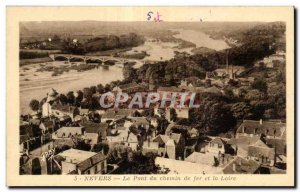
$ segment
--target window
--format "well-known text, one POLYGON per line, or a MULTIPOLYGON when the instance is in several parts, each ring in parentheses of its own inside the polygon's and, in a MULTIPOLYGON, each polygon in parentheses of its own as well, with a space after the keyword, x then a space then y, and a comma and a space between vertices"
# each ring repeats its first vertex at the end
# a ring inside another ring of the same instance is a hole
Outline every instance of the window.
POLYGON ((222 145, 220 144, 218 144, 218 148, 222 148, 222 145))
POLYGON ((90 174, 90 170, 88 170, 87 169, 86 174, 90 174))
POLYGON ((98 165, 96 165, 95 168, 95 173, 99 172, 98 171, 98 165))

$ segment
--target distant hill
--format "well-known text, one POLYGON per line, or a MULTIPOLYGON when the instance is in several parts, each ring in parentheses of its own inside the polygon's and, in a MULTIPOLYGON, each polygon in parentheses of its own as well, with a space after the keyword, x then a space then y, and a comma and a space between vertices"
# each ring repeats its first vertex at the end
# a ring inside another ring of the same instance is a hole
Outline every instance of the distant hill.
POLYGON ((113 22, 91 21, 45 21, 41 22, 20 22, 20 37, 23 39, 35 39, 39 40, 47 38, 54 35, 58 35, 62 37, 66 36, 67 37, 88 38, 111 34, 118 35, 132 33, 141 34, 139 35, 155 34, 155 32, 163 30, 176 29, 189 29, 198 30, 209 33, 219 31, 229 31, 246 29, 251 28, 259 24, 258 22, 165 22, 157 23, 148 21, 142 22, 113 22))

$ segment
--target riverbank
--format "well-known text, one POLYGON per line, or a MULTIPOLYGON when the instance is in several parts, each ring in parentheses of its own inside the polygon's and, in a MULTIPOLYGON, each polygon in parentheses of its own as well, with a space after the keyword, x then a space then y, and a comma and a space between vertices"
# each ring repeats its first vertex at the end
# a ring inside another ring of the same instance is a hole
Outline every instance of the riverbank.
MULTIPOLYGON (((26 114, 32 112, 29 106, 30 100, 35 99, 40 100, 46 97, 47 92, 52 88, 55 88, 59 93, 63 93, 65 94, 70 91, 76 91, 81 90, 86 87, 95 86, 101 83, 104 85, 113 81, 118 80, 122 80, 123 76, 122 67, 118 65, 97 68, 90 70, 82 72, 78 72, 74 70, 71 70, 62 74, 58 76, 52 76, 52 72, 44 71, 37 71, 42 67, 38 64, 32 64, 20 67, 20 110, 21 114, 26 114)), ((66 64, 63 62, 55 61, 46 64, 49 66, 58 67, 72 64, 66 64)))
POLYGON ((19 61, 19 65, 21 66, 28 65, 32 64, 41 63, 51 62, 53 60, 49 57, 42 57, 42 58, 26 59, 22 59, 19 61))

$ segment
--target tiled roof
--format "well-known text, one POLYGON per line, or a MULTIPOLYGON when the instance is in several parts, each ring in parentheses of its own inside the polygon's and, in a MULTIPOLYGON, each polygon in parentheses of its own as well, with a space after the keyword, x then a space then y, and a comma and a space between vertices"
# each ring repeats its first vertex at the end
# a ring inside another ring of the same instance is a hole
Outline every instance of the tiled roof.
POLYGON ((97 153, 97 154, 83 161, 77 165, 79 170, 82 172, 86 171, 88 169, 98 163, 106 159, 106 156, 101 153, 97 153))
POLYGON ((19 144, 23 143, 31 138, 27 135, 20 135, 20 139, 19 144))
POLYGON ((160 143, 167 143, 167 142, 169 139, 169 137, 165 135, 159 135, 155 137, 152 141, 160 143))
POLYGON ((176 144, 178 144, 180 140, 182 135, 181 134, 173 133, 169 136, 171 137, 169 138, 174 140, 176 144))
POLYGON ((248 146, 251 145, 252 145, 257 142, 260 138, 260 137, 255 136, 251 137, 245 136, 241 136, 237 138, 233 138, 228 141, 227 140, 227 144, 233 145, 237 145, 239 149, 240 148, 246 150, 248 150, 248 146))
POLYGON ((108 127, 108 124, 106 123, 96 123, 89 121, 85 122, 80 125, 83 126, 85 128, 85 132, 88 133, 100 133, 98 132, 104 133, 105 131, 105 134, 108 127))
POLYGON ((85 160, 81 162, 77 165, 79 170, 83 172, 91 167, 92 167, 92 163, 90 159, 86 159, 88 160, 85 160))
POLYGON ((51 120, 47 120, 43 122, 42 122, 47 129, 50 128, 52 128, 54 126, 52 121, 51 120))
POLYGON ((149 123, 145 117, 130 117, 131 121, 136 123, 137 124, 149 124, 149 123))
POLYGON ((97 153, 97 154, 91 157, 92 164, 95 164, 102 161, 106 159, 106 156, 101 153, 97 153))
POLYGON ((77 135, 81 135, 82 133, 82 127, 63 127, 59 129, 54 133, 57 137, 69 137, 69 135, 73 135, 71 136, 77 135))
POLYGON ((279 155, 286 155, 286 140, 280 139, 267 138, 266 140, 266 144, 271 147, 275 149, 276 150, 276 154, 279 155), (275 147, 275 143, 276 141, 276 145, 275 147))
POLYGON ((156 90, 158 91, 173 92, 180 92, 183 90, 180 88, 178 88, 174 86, 170 87, 160 87, 156 90))
POLYGON ((213 86, 211 87, 207 88, 203 91, 205 92, 212 93, 221 93, 221 92, 217 87, 213 86))
POLYGON ((107 110, 102 116, 102 118, 114 119, 120 117, 125 117, 130 116, 137 110, 129 109, 119 109, 117 110, 111 109, 107 110))
POLYGON ((173 139, 169 139, 166 144, 166 146, 175 146, 175 142, 174 144, 175 141, 173 139))
POLYGON ((39 125, 41 121, 38 119, 30 119, 29 121, 30 123, 35 125, 39 125))
POLYGON ((260 147, 251 145, 251 146, 248 147, 248 156, 254 157, 258 157, 258 158, 263 156, 264 157, 268 157, 270 159, 274 159, 275 149, 273 148, 269 148, 268 146, 264 147, 260 147))
POLYGON ((20 129, 20 135, 26 135, 33 136, 33 134, 32 125, 23 125, 19 127, 20 129))
POLYGON ((223 169, 223 173, 226 174, 251 174, 255 173, 260 166, 260 164, 253 160, 247 160, 241 157, 237 156, 223 169))
POLYGON ((282 137, 285 135, 286 125, 287 124, 279 122, 273 121, 262 121, 262 124, 260 124, 260 121, 248 120, 244 120, 240 127, 237 129, 237 133, 243 133, 243 126, 244 128, 244 133, 251 134, 264 134, 270 136, 274 136, 274 133, 276 137, 282 137))
POLYGON ((225 141, 219 137, 214 138, 211 142, 212 143, 220 145, 225 145, 226 143, 226 141, 225 141))
POLYGON ((78 172, 75 170, 74 170, 70 172, 69 171, 68 175, 78 175, 78 172))
POLYGON ((63 105, 59 104, 55 104, 51 106, 52 110, 57 110, 68 113, 73 111, 75 107, 73 106, 63 105))

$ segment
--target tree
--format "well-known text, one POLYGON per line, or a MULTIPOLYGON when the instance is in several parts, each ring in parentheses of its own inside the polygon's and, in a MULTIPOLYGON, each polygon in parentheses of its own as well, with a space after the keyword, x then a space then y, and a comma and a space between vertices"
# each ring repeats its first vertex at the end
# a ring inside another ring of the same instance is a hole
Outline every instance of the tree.
POLYGON ((96 97, 92 97, 89 101, 88 106, 89 104, 89 110, 96 110, 100 108, 100 104, 98 98, 96 97))
POLYGON ((258 90, 254 89, 255 90, 251 90, 245 95, 245 99, 251 102, 251 101, 255 101, 260 100, 264 98, 264 94, 258 90))
POLYGON ((139 152, 141 151, 135 152, 127 149, 125 153, 123 153, 123 157, 125 157, 125 160, 119 165, 122 174, 158 174, 167 173, 167 171, 166 170, 162 170, 162 168, 155 164, 155 159, 157 155, 151 152, 146 153, 144 156, 142 152, 139 152))
POLYGON ((97 92, 97 90, 96 86, 92 86, 91 85, 90 90, 92 93, 93 94, 97 92))
POLYGON ((123 75, 125 80, 131 79, 137 77, 137 70, 135 69, 130 65, 125 65, 123 69, 123 75))
POLYGON ((170 120, 174 122, 177 120, 177 114, 175 109, 173 108, 171 108, 170 111, 170 120))
POLYGON ((98 153, 102 151, 105 153, 103 154, 107 154, 109 152, 109 148, 108 144, 103 143, 99 143, 97 144, 93 147, 92 152, 94 152, 98 153))
POLYGON ((83 97, 87 99, 88 100, 90 100, 91 99, 93 94, 91 90, 89 89, 91 88, 84 88, 83 91, 83 97))
POLYGON ((97 92, 100 93, 104 93, 104 86, 102 84, 98 84, 97 87, 97 92))
POLYGON ((92 146, 86 143, 82 140, 80 140, 78 139, 76 143, 74 148, 77 149, 85 151, 90 151, 91 147, 92 146))
POLYGON ((62 94, 60 94, 58 98, 58 99, 62 105, 64 105, 68 103, 68 99, 66 95, 62 94))
POLYGON ((74 93, 75 92, 71 91, 67 93, 67 97, 66 95, 69 104, 74 105, 75 101, 75 98, 74 93))
POLYGON ((112 88, 111 88, 110 84, 106 84, 104 88, 104 91, 107 92, 111 91, 112 88))
POLYGON ((266 93, 268 88, 266 81, 264 78, 258 78, 260 79, 255 79, 251 86, 253 89, 256 89, 262 92, 266 93))
POLYGON ((264 115, 266 107, 266 105, 265 101, 255 101, 257 102, 252 102, 251 104, 253 107, 252 113, 253 115, 253 119, 262 119, 264 115))
POLYGON ((32 100, 31 101, 29 105, 30 107, 33 111, 38 111, 39 109, 39 101, 35 99, 34 99, 32 100))
POLYGON ((234 117, 239 120, 244 119, 246 119, 252 116, 251 110, 252 110, 251 106, 248 104, 244 102, 237 102, 239 103, 234 103, 231 107, 231 111, 234 117))
POLYGON ((165 134, 165 131, 167 127, 169 124, 168 120, 166 120, 164 116, 161 117, 157 119, 158 127, 157 125, 158 134, 165 134))
POLYGON ((267 102, 268 104, 268 108, 273 109, 273 118, 285 118, 286 116, 286 87, 284 83, 281 83, 270 87, 268 90, 268 98, 267 102))
POLYGON ((229 106, 222 102, 208 102, 205 107, 205 113, 207 113, 202 121, 205 122, 205 126, 207 127, 210 134, 215 135, 226 132, 234 127, 234 126, 236 122, 231 111, 230 110, 229 106))
POLYGON ((77 93, 76 101, 77 103, 81 103, 83 99, 83 93, 80 89, 77 93))

